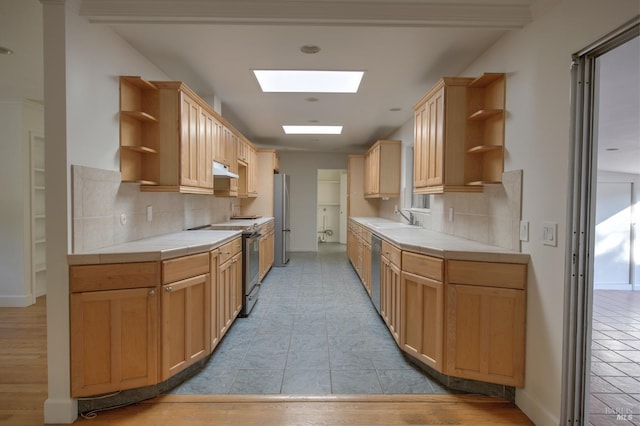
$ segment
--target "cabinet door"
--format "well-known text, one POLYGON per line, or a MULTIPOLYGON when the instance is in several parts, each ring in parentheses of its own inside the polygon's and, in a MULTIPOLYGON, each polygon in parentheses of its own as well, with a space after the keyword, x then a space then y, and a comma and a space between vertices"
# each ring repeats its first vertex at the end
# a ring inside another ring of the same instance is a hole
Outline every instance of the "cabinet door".
POLYGON ((371 245, 364 240, 363 246, 362 269, 362 282, 367 292, 371 297, 371 245))
POLYGON ((400 342, 401 316, 401 269, 396 265, 390 262, 388 270, 388 285, 390 297, 389 304, 389 328, 397 344, 400 342))
POLYGON ((231 296, 231 270, 233 265, 232 265, 231 259, 220 265, 218 274, 219 274, 218 284, 219 286, 219 296, 218 300, 219 320, 220 338, 222 338, 231 324, 231 317, 229 300, 231 296))
POLYGON ((210 322, 210 351, 213 351, 221 340, 220 328, 219 306, 220 288, 221 286, 219 280, 219 264, 218 260, 219 252, 217 249, 210 252, 210 265, 211 269, 210 274, 211 287, 210 292, 211 297, 210 300, 210 314, 209 318, 210 322))
POLYGON ((210 353, 210 349, 210 274, 205 274, 162 286, 162 380, 167 379, 210 353))
POLYGON ((383 319, 390 329, 390 318, 391 310, 390 306, 391 298, 390 275, 390 264, 388 259, 384 256, 381 257, 380 286, 380 313, 383 319))
POLYGON ((446 374, 476 380, 519 387, 524 386, 524 359, 525 297, 524 290, 508 289, 466 285, 448 284, 448 292, 446 374))
POLYGON ((191 186, 196 187, 199 185, 198 166, 198 154, 199 150, 198 141, 198 124, 200 108, 197 102, 183 92, 180 93, 181 111, 181 119, 180 123, 181 129, 180 154, 180 184, 184 186, 191 186))
POLYGON ((134 289, 73 293, 70 298, 71 350, 71 397, 87 396, 150 385, 157 383, 158 359, 158 304, 155 287, 134 289))
POLYGON ((444 136, 444 101, 445 89, 443 88, 427 101, 426 108, 427 112, 426 121, 427 126, 425 131, 427 140, 427 171, 426 169, 427 186, 436 186, 444 183, 444 136))
POLYGON ((232 291, 232 297, 230 298, 231 304, 232 322, 236 318, 242 309, 243 300, 242 281, 242 253, 237 253, 232 260, 232 271, 231 275, 232 291))
POLYGON ((411 273, 402 272, 400 285, 401 299, 401 323, 400 327, 401 335, 401 345, 402 349, 438 371, 442 371, 443 325, 443 283, 411 273))
POLYGON ((213 124, 214 126, 214 157, 215 161, 225 164, 226 160, 226 144, 225 140, 226 134, 225 128, 221 122, 214 118, 213 124))
POLYGON ((201 107, 200 111, 199 124, 199 137, 198 172, 198 186, 211 189, 213 186, 212 162, 214 157, 214 141, 215 129, 213 116, 205 109, 201 107))
POLYGON ((426 175, 427 165, 427 153, 426 124, 427 120, 426 115, 426 106, 422 105, 415 113, 414 130, 414 164, 413 172, 414 190, 418 188, 422 188, 427 186, 427 179, 426 175))

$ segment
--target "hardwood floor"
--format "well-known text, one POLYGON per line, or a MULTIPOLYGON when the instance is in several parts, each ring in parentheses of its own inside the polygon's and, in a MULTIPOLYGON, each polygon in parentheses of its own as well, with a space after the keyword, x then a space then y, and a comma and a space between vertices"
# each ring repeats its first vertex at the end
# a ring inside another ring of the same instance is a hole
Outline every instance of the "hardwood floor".
POLYGON ((47 355, 46 347, 47 343, 46 324, 46 297, 40 297, 34 305, 24 308, 0 308, 0 425, 43 425, 43 405, 47 395, 47 355))
MULTIPOLYGON (((101 412, 91 419, 79 418, 74 424, 91 426, 112 425, 230 425, 412 425, 433 425, 437 424, 460 425, 529 425, 533 424, 516 406, 504 400, 476 395, 343 395, 297 396, 277 395, 271 396, 215 395, 167 395, 135 405, 101 412)), ((0 308, 0 425, 29 426, 43 424, 43 405, 47 395, 46 327, 46 300, 41 296, 36 304, 26 308, 0 308)))

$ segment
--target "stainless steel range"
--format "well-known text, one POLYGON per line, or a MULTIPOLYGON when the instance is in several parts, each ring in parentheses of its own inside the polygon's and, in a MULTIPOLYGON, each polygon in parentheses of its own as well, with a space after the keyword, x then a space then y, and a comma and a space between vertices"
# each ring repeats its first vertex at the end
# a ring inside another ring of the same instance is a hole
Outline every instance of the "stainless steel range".
POLYGON ((260 239, 261 235, 258 231, 258 226, 255 224, 247 226, 246 224, 239 223, 237 224, 219 224, 207 225, 189 229, 193 230, 242 230, 242 236, 243 240, 242 249, 242 272, 243 305, 239 316, 247 317, 257 302, 260 288, 259 275, 259 259, 260 239))

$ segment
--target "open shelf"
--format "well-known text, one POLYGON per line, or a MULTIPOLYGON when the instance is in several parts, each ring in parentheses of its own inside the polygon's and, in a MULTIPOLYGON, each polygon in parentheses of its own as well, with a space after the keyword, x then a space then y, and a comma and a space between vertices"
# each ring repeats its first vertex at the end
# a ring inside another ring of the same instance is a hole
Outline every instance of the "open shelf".
POLYGON ((158 132, 159 96, 157 87, 152 83, 136 76, 120 76, 120 167, 122 182, 134 182, 146 185, 156 185, 159 178, 158 173, 159 167, 158 132))
POLYGON ((468 120, 485 120, 491 117, 503 114, 504 111, 501 109, 481 109, 469 115, 468 120))
POLYGON ((472 186, 480 186, 492 184, 501 184, 501 181, 472 181, 470 182, 466 182, 465 185, 472 186))
POLYGON ((469 83, 468 88, 484 88, 488 86, 498 80, 504 78, 505 74, 503 73, 484 73, 483 75, 478 77, 469 83))
POLYGON ((153 122, 157 122, 157 119, 153 116, 145 112, 141 111, 120 111, 121 114, 135 119, 141 121, 153 122))
POLYGON ((502 150, 503 148, 502 146, 494 145, 479 145, 471 148, 467 150, 468 155, 469 154, 479 154, 491 151, 502 150))

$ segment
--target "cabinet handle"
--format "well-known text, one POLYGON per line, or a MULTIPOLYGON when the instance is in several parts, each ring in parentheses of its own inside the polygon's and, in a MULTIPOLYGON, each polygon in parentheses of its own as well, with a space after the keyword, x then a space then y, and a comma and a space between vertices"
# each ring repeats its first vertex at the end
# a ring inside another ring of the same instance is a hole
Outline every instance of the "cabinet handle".
POLYGON ((169 293, 173 292, 173 288, 171 287, 167 287, 166 290, 167 293, 169 293))
POLYGON ((150 289, 152 290, 149 290, 148 295, 151 296, 155 296, 156 293, 154 289, 150 289))

